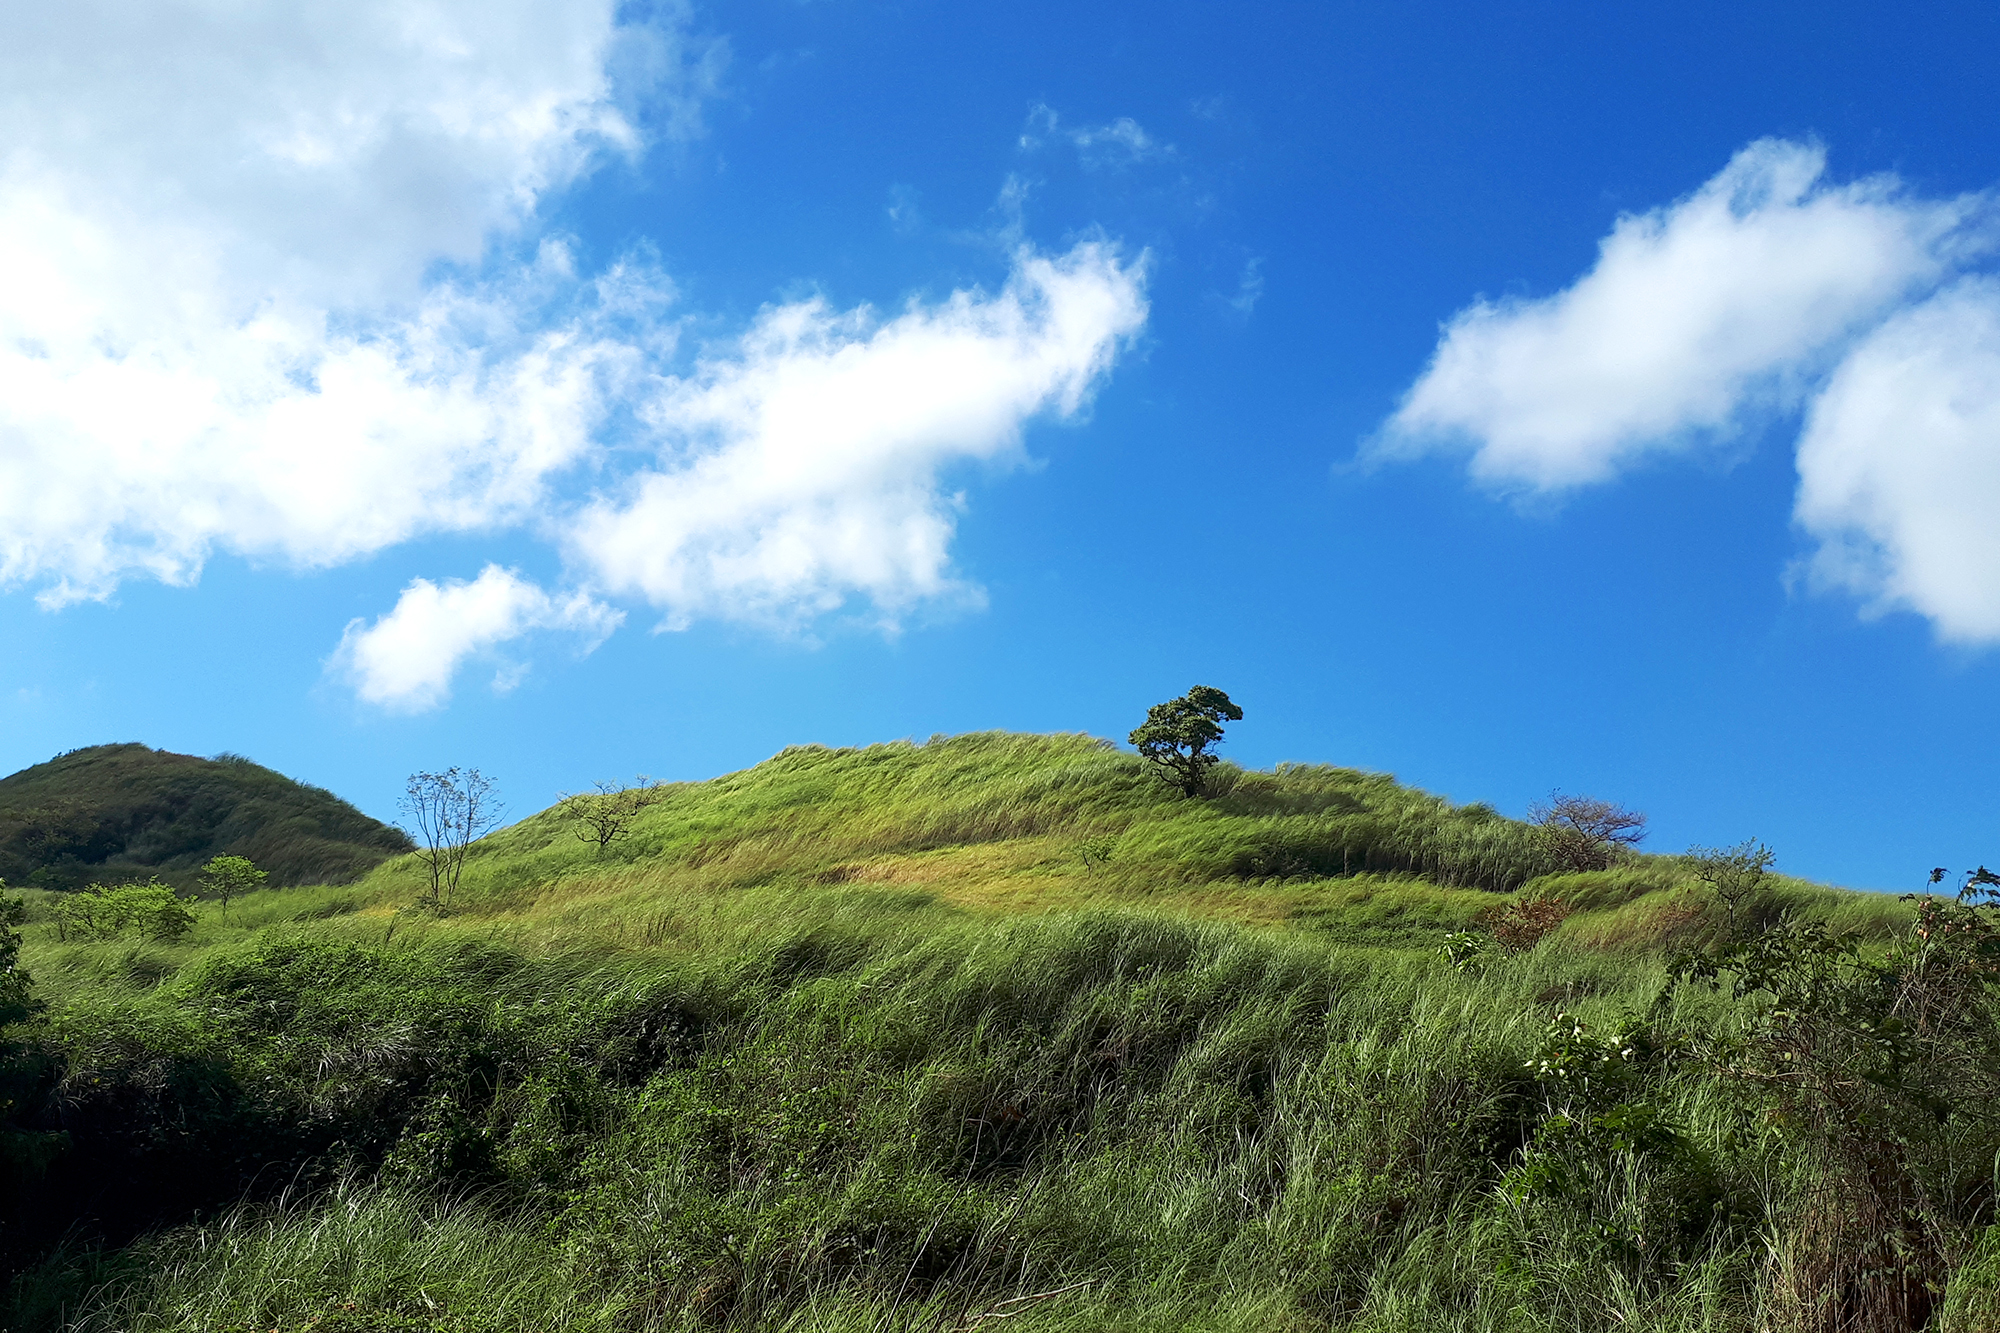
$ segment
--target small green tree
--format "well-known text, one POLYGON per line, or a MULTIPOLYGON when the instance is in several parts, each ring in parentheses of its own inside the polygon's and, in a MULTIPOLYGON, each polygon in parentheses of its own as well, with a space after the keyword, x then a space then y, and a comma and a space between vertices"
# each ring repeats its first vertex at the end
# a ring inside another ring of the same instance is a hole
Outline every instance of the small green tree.
POLYGON ((130 928, 147 937, 162 941, 177 940, 191 928, 197 916, 194 904, 178 895, 172 886, 155 878, 146 882, 111 886, 92 884, 83 889, 63 895, 53 913, 61 940, 72 938, 106 940, 118 937, 130 928))
POLYGON ((1725 906, 1729 937, 1736 938, 1739 911, 1763 885, 1767 873, 1776 858, 1769 848, 1753 839, 1727 848, 1693 847, 1682 859, 1695 878, 1706 886, 1725 906))
POLYGON ((268 874, 245 857, 224 855, 212 858, 199 873, 203 890, 220 900, 225 914, 231 898, 261 888, 268 874))
POLYGON ((1143 758, 1153 764, 1158 775, 1190 798, 1201 795, 1207 774, 1220 760, 1210 750, 1223 739, 1222 721, 1241 721, 1243 713, 1222 690, 1198 684, 1184 696, 1150 707, 1145 723, 1131 733, 1129 739, 1143 758))

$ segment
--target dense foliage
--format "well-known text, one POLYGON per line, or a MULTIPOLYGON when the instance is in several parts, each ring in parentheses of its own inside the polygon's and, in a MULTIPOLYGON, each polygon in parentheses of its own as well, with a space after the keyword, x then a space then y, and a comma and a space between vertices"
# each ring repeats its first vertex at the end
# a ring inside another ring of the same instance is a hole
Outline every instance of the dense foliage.
POLYGON ((51 914, 60 940, 111 940, 130 933, 156 940, 175 940, 186 934, 197 918, 194 904, 163 882, 153 878, 145 882, 109 886, 94 884, 64 896, 54 907, 51 914))
POLYGON ((1241 721, 1244 712, 1224 692, 1213 687, 1196 685, 1184 696, 1151 706, 1146 719, 1128 738, 1142 759, 1153 766, 1156 773, 1191 799, 1202 794, 1209 771, 1221 761, 1212 749, 1223 740, 1223 721, 1241 721))
POLYGON ((268 872, 278 885, 353 880, 384 859, 411 849, 403 833, 372 819, 333 795, 235 756, 202 759, 125 743, 81 749, 0 779, 0 876, 15 884, 62 890, 158 875, 182 888, 193 887, 200 867, 218 854, 245 857, 268 872))

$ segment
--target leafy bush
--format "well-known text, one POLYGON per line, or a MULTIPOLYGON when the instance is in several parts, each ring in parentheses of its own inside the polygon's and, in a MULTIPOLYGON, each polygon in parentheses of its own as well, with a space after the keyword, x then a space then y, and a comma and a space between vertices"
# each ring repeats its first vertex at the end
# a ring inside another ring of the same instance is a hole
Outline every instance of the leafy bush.
POLYGON ((1487 958, 1491 951, 1494 941, 1490 935, 1475 931, 1457 931, 1446 934, 1440 948, 1440 956, 1456 971, 1469 972, 1487 958))
MULTIPOLYGON (((27 918, 26 904, 19 897, 0 898, 0 1029, 24 1020, 38 1007, 32 997, 32 978, 19 965, 19 955, 22 941, 18 929, 27 918)), ((5 890, 5 882, 0 880, 0 892, 5 890)))
POLYGON ((1992 1166, 2000 1157, 2000 904, 1989 891, 1970 887, 1957 901, 1913 896, 1918 914, 1908 933, 1879 958, 1856 937, 1807 923, 1785 923, 1714 955, 1686 958, 1676 972, 1681 979, 1721 986, 1754 1007, 1742 1037, 1712 1042, 1709 1057, 1718 1071, 1744 1088, 1764 1114, 1785 1127, 1789 1151, 1801 1166, 1785 1211, 1777 1281, 1808 1329, 1919 1328, 1929 1321, 1951 1273, 1968 1262, 1995 1207, 1992 1166))
POLYGON ((146 882, 113 886, 95 884, 61 897, 53 914, 61 939, 104 940, 118 937, 129 929, 146 938, 164 941, 180 939, 192 926, 197 916, 194 904, 178 895, 173 887, 155 878, 146 882))

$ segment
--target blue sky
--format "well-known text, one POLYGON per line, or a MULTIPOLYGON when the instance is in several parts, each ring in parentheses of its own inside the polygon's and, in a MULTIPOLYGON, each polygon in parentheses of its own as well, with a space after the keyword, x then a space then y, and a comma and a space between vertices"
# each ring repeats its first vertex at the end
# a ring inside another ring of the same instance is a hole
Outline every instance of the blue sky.
POLYGON ((1984 758, 2000 709, 2000 84, 2000 17, 1989 7, 1218 6, 668 5, 427 0, 328 7, 265 3, 77 3, 0 20, 0 770, 104 740, 249 755, 390 816, 410 770, 476 764, 523 814, 601 777, 706 778, 800 742, 847 744, 994 727, 1125 735, 1151 702, 1209 682, 1245 706, 1231 757, 1355 764, 1516 814, 1557 787, 1648 811, 1654 851, 1764 838, 1789 872, 1884 889, 2000 855, 2000 785, 1984 758))

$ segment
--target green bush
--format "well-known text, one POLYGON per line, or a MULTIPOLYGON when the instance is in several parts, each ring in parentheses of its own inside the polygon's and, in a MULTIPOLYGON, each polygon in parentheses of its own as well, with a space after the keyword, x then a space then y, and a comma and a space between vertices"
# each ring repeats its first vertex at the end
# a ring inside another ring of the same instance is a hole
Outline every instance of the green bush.
POLYGON ((63 896, 54 909, 54 920, 62 940, 109 940, 130 930, 152 940, 171 941, 183 937, 197 919, 194 903, 179 896, 173 887, 155 878, 146 882, 108 886, 94 883, 81 890, 63 896))

